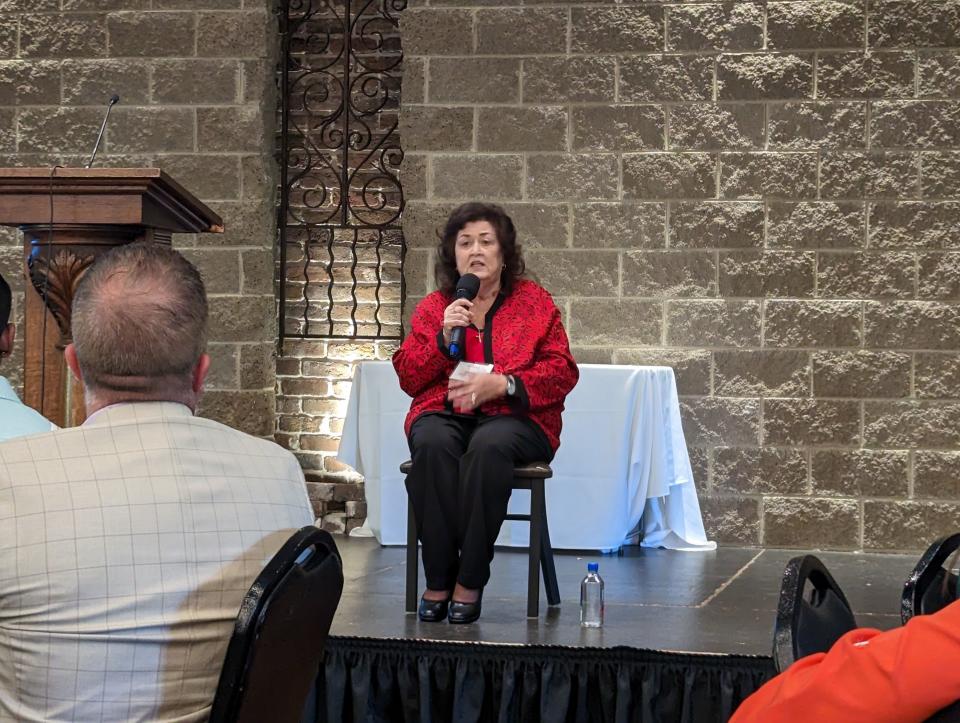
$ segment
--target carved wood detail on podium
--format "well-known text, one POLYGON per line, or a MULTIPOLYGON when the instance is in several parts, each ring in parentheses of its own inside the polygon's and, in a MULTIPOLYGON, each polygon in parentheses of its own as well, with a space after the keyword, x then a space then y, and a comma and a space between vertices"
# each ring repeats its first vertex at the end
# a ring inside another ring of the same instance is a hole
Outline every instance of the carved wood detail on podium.
POLYGON ((28 261, 28 269, 31 282, 38 293, 57 322, 60 332, 60 339, 56 347, 62 351, 72 340, 71 328, 72 304, 76 289, 83 275, 92 264, 95 258, 93 254, 78 255, 69 249, 59 249, 51 259, 39 255, 30 257, 28 261))

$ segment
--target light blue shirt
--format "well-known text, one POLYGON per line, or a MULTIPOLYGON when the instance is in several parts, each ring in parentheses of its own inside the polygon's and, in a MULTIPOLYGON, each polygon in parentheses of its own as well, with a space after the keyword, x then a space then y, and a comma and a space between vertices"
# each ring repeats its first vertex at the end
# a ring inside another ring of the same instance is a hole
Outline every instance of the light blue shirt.
POLYGON ((22 403, 5 377, 0 376, 0 440, 8 439, 58 429, 52 423, 30 407, 22 403))

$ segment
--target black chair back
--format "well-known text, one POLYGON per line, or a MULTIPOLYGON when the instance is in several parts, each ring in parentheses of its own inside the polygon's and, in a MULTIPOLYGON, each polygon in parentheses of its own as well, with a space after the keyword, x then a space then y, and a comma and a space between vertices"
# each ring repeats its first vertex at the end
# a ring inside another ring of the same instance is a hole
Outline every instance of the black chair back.
POLYGON ((242 602, 219 681, 210 719, 212 723, 267 721, 274 723, 298 722, 309 694, 315 684, 323 655, 323 649, 343 588, 342 562, 335 543, 329 533, 308 525, 295 533, 273 557, 255 581, 242 602))
POLYGON ((847 600, 839 586, 821 561, 812 554, 791 558, 785 569, 782 580, 774 633, 774 662, 778 672, 783 671, 798 659, 817 652, 825 652, 844 634, 856 627, 855 617, 847 600))
POLYGON ((921 557, 905 583, 901 601, 901 619, 904 624, 915 615, 935 613, 957 599, 957 575, 942 566, 960 546, 960 532, 935 541, 921 557))

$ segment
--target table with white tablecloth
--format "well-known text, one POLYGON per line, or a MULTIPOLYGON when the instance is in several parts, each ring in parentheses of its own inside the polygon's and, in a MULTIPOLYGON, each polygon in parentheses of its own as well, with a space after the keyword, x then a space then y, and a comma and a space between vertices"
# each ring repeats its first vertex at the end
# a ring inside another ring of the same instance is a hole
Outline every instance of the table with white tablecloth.
MULTIPOLYGON (((692 550, 714 549, 715 545, 706 538, 683 432, 673 370, 668 367, 651 367, 581 364, 579 382, 566 400, 560 448, 551 464, 555 475, 547 482, 546 495, 550 535, 554 548, 611 551, 637 538, 645 546, 692 550)), ((402 425, 412 400, 402 391, 390 362, 363 362, 356 366, 337 459, 364 476, 368 518, 359 535, 368 530, 384 545, 406 544, 407 497, 399 465, 410 456, 402 425)), ((506 521, 496 544, 525 547, 528 540, 528 524, 506 521)), ((509 512, 524 513, 529 509, 529 491, 514 491, 509 512)))

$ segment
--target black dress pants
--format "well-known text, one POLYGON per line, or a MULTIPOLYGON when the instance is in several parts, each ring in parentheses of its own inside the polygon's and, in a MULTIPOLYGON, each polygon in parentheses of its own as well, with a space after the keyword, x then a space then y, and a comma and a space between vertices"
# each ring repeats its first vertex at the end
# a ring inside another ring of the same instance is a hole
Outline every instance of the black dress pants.
POLYGON ((409 441, 412 457, 412 469, 406 480, 407 491, 414 509, 427 586, 436 590, 451 590, 456 582, 470 589, 482 588, 488 581, 495 542, 507 512, 515 466, 537 462, 549 462, 554 454, 545 435, 531 420, 511 416, 469 417, 447 413, 422 415, 412 426, 409 441))

